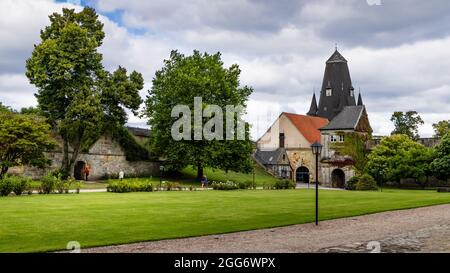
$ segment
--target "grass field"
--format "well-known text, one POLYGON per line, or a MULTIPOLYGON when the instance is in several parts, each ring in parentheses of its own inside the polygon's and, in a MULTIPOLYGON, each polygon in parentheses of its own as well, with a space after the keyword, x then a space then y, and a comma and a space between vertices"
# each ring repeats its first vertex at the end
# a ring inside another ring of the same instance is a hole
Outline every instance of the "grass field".
MULTIPOLYGON (((209 168, 205 168, 204 171, 208 178, 209 182, 216 181, 225 182, 229 180, 236 182, 240 182, 253 181, 253 173, 246 174, 242 173, 233 172, 231 171, 227 173, 221 170, 217 170, 209 168)), ((180 175, 176 177, 163 177, 164 181, 180 183, 181 185, 199 187, 202 185, 196 179, 196 170, 191 167, 187 167, 182 170, 180 175)), ((255 168, 255 183, 257 186, 261 186, 265 184, 271 184, 275 183, 279 179, 272 176, 265 171, 261 167, 257 166, 255 168)), ((159 185, 160 179, 159 177, 153 177, 149 178, 128 178, 125 180, 135 181, 139 181, 143 180, 148 181, 152 181, 154 185, 159 185)), ((108 183, 103 183, 105 189, 108 183)), ((99 183, 100 187, 103 184, 99 183)), ((108 181, 114 181, 113 179, 108 181)))
MULTIPOLYGON (((64 249, 69 241, 79 241, 82 248, 87 247, 172 238, 231 232, 311 222, 314 218, 314 190, 305 190, 276 191, 254 190, 223 192, 219 191, 169 192, 115 194, 111 193, 92 193, 61 195, 38 195, 0 198, 0 252, 38 252, 64 249)), ((320 194, 320 216, 321 220, 352 216, 391 210, 450 203, 450 194, 431 191, 397 190, 386 190, 382 192, 364 192, 330 191, 322 190, 320 194)))

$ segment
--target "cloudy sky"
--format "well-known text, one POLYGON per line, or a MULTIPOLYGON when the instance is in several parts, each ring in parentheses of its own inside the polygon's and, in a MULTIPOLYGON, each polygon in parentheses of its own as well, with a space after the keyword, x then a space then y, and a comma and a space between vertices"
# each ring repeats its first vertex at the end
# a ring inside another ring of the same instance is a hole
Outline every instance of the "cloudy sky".
MULTIPOLYGON (((369 113, 370 120, 376 134, 389 134, 393 127, 389 119, 393 111, 417 110, 425 121, 425 125, 420 128, 420 133, 424 138, 433 135, 432 123, 445 119, 450 119, 450 2, 446 0, 297 0, 194 0, 190 1, 166 0, 95 0, 75 1, 29 0, 0 0, 0 101, 15 108, 36 105, 34 86, 30 85, 24 74, 26 59, 30 57, 33 45, 39 42, 39 31, 49 23, 48 15, 65 7, 80 9, 83 5, 95 6, 105 25, 106 38, 101 50, 104 56, 104 66, 113 71, 118 65, 143 73, 147 85, 140 95, 145 98, 155 72, 174 48, 188 55, 195 49, 212 53, 220 51, 227 66, 236 63, 242 68, 241 82, 254 88, 248 107, 247 120, 253 124, 252 132, 253 138, 259 137, 282 111, 304 114, 308 111, 312 93, 320 88, 326 61, 333 52, 336 42, 340 51, 349 62, 350 71, 355 89, 360 89, 369 113)), ((129 124, 144 127, 146 122, 130 115, 129 124)))

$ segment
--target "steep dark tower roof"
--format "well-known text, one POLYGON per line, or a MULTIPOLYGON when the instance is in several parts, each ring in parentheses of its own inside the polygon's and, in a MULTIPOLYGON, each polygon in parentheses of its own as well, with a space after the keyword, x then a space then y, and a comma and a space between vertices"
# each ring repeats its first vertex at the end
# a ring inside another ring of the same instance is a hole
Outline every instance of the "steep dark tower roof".
POLYGON ((362 99, 361 93, 359 93, 357 105, 359 106, 363 106, 364 105, 362 99))
POLYGON ((308 111, 307 115, 312 116, 317 116, 317 114, 318 108, 315 94, 314 92, 313 96, 309 112, 308 111))
POLYGON ((338 114, 347 106, 356 106, 356 101, 354 95, 354 91, 346 59, 336 50, 328 60, 327 59, 318 107, 317 116, 325 118, 331 121, 338 114))

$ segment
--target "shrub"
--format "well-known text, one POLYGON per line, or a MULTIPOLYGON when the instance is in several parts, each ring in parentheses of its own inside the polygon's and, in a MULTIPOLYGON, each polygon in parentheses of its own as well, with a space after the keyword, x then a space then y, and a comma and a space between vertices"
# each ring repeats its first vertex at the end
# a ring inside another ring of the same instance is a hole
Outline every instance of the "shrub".
POLYGON ((59 194, 68 193, 69 193, 70 187, 73 182, 72 180, 68 180, 64 181, 62 180, 60 180, 56 182, 56 188, 59 194))
POLYGON ((153 186, 150 181, 131 181, 121 180, 123 181, 118 181, 110 182, 108 186, 107 187, 107 191, 110 192, 122 193, 133 192, 152 192, 153 190, 153 186))
POLYGON ((60 179, 57 177, 56 177, 50 173, 48 173, 48 174, 42 177, 41 180, 41 184, 40 191, 38 192, 45 194, 50 194, 54 192, 56 187, 60 183, 60 179))
POLYGON ((82 189, 83 184, 82 182, 76 181, 74 179, 72 183, 76 186, 75 187, 76 193, 79 194, 80 192, 81 187, 82 189))
POLYGON ((235 190, 239 189, 239 185, 236 183, 232 181, 222 182, 217 182, 213 181, 211 185, 214 190, 235 190))
POLYGON ((5 175, 0 181, 0 196, 8 196, 13 190, 14 186, 9 176, 5 175))
POLYGON ((273 185, 273 189, 295 189, 296 187, 296 183, 292 181, 287 179, 282 179, 284 180, 279 180, 274 183, 273 185))
POLYGON ((363 174, 359 179, 359 180, 356 185, 356 190, 360 191, 364 191, 377 190, 378 188, 376 182, 373 177, 367 174, 363 174))
POLYGON ((168 191, 175 190, 173 189, 182 190, 183 188, 179 183, 173 182, 168 182, 166 183, 165 184, 165 189, 168 191))
POLYGON ((359 180, 359 176, 353 176, 353 177, 349 179, 345 186, 345 189, 348 190, 356 190, 356 186, 359 180))
MULTIPOLYGON (((16 196, 19 196, 26 191, 30 189, 30 179, 26 177, 14 177, 14 179, 12 181, 13 185, 13 189, 12 191, 14 192, 16 196)), ((11 178, 13 178, 12 176, 11 178)))

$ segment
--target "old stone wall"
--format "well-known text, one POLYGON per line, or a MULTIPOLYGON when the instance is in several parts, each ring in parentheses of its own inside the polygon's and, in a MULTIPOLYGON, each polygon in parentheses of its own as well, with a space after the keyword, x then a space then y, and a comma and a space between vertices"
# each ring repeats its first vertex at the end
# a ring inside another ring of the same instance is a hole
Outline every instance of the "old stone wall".
POLYGON ((310 182, 314 182, 315 180, 315 159, 310 148, 301 148, 297 149, 287 149, 286 151, 293 171, 292 176, 293 180, 296 181, 296 172, 299 167, 305 167, 309 170, 310 182))
MULTIPOLYGON (((71 172, 71 176, 75 176, 77 163, 82 165, 86 164, 90 166, 91 171, 89 176, 89 180, 98 180, 108 176, 116 175, 122 170, 125 174, 142 175, 157 175, 159 172, 159 163, 155 162, 139 161, 134 162, 126 160, 125 152, 119 144, 108 136, 103 136, 90 148, 89 153, 80 153, 71 172)), ((61 151, 57 151, 46 154, 53 161, 50 167, 43 169, 27 166, 22 166, 9 169, 9 173, 26 175, 35 178, 39 178, 47 172, 56 170, 60 168, 63 159, 63 155, 61 151)))

